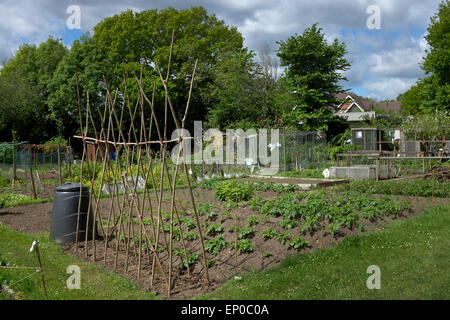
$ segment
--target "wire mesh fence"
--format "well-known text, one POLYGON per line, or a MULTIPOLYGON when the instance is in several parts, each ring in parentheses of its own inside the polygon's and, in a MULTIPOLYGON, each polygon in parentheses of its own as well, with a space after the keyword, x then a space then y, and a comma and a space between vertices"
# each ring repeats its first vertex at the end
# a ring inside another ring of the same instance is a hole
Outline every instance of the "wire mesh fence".
POLYGON ((54 188, 58 185, 62 184, 65 180, 70 178, 71 172, 70 167, 73 162, 73 156, 70 147, 54 145, 38 145, 30 144, 26 142, 4 143, 0 143, 0 189, 4 192, 15 192, 41 198, 45 198, 53 196, 54 188))

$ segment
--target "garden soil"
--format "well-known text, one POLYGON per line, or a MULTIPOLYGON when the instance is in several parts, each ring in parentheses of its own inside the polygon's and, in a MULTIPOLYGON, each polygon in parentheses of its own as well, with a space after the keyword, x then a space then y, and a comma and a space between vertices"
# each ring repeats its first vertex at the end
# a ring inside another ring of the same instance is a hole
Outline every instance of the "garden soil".
MULTIPOLYGON (((199 260, 188 277, 186 270, 177 268, 181 260, 179 256, 174 256, 174 285, 170 299, 189 299, 196 295, 214 290, 225 281, 239 274, 274 267, 290 255, 294 255, 300 252, 309 252, 319 248, 325 248, 342 241, 345 237, 360 233, 358 230, 343 229, 334 236, 324 231, 308 233, 301 236, 312 245, 299 251, 288 248, 275 239, 263 240, 261 233, 264 229, 270 228, 285 232, 291 231, 295 236, 295 229, 285 230, 278 226, 279 218, 265 217, 245 206, 234 208, 225 208, 223 203, 214 199, 213 190, 195 190, 195 197, 198 204, 202 203, 212 205, 216 214, 213 218, 208 218, 204 215, 200 216, 201 222, 220 223, 223 229, 223 235, 228 244, 222 252, 216 256, 208 255, 208 259, 214 259, 214 263, 209 269, 210 282, 206 281, 200 241, 186 241, 186 246, 190 252, 199 255, 199 260), (252 252, 237 254, 232 244, 236 236, 232 231, 234 226, 245 226, 247 219, 251 214, 260 218, 260 223, 252 227, 255 231, 250 239, 256 246, 252 252)), ((156 263, 154 283, 152 288, 151 281, 153 255, 143 248, 141 252, 141 271, 138 275, 139 255, 139 246, 133 241, 129 241, 128 264, 126 257, 126 241, 118 241, 112 237, 108 242, 105 260, 105 239, 101 238, 95 241, 96 249, 95 260, 92 240, 88 242, 86 252, 86 244, 83 240, 77 248, 74 244, 64 245, 63 249, 68 253, 93 262, 102 267, 122 275, 139 284, 142 290, 152 291, 167 298, 167 287, 163 276, 156 263), (115 255, 116 249, 118 254, 116 263, 115 255)), ((50 231, 52 203, 43 203, 2 209, 0 211, 0 222, 17 231, 34 234, 50 231)), ((361 219, 365 232, 379 230, 395 220, 403 220, 420 212, 425 208, 433 205, 448 204, 450 199, 434 199, 432 204, 430 198, 395 196, 398 200, 408 198, 412 205, 412 210, 404 212, 395 219, 383 217, 373 221, 361 219)), ((187 190, 178 193, 176 205, 180 214, 189 212, 190 206, 187 190)), ((104 221, 108 218, 110 203, 108 199, 102 199, 98 207, 104 221)), ((170 211, 170 196, 166 193, 163 197, 163 211, 170 211)), ((277 197, 277 193, 270 191, 256 193, 265 199, 277 197)), ((168 265, 168 255, 164 250, 159 256, 164 265, 168 265)), ((139 235, 140 224, 130 224, 133 233, 139 235)), ((207 239, 216 238, 217 234, 204 234, 207 239)), ((180 243, 176 241, 175 248, 182 249, 180 243)), ((149 226, 147 231, 151 236, 151 230, 149 226)), ((155 206, 155 197, 151 200, 155 206)), ((186 217, 195 218, 191 215, 186 217)))

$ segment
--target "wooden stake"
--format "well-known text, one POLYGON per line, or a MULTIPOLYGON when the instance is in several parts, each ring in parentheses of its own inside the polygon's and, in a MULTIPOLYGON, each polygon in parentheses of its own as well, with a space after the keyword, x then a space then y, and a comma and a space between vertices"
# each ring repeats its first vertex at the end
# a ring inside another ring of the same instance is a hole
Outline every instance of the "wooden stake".
POLYGON ((35 249, 36 253, 40 268, 41 277, 43 286, 44 294, 47 300, 49 300, 47 292, 45 280, 43 267, 42 264, 40 256, 40 254, 38 242, 37 240, 33 240, 36 242, 36 246, 35 249))

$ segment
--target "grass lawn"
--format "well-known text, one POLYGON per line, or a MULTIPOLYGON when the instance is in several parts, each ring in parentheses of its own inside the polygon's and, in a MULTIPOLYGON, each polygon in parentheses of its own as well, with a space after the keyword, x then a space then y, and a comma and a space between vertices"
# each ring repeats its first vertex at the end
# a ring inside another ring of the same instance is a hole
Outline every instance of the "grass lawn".
POLYGON ((244 274, 240 280, 232 279, 212 293, 196 297, 198 299, 450 299, 450 206, 439 206, 425 211, 422 215, 389 225, 383 230, 368 234, 350 237, 334 247, 309 253, 298 254, 287 259, 279 267, 269 270, 244 274), (367 268, 371 265, 378 265, 381 271, 381 289, 368 290, 366 283, 371 274, 367 273, 367 268))
MULTIPOLYGON (((79 299, 155 299, 155 294, 147 293, 139 289, 137 285, 122 277, 107 271, 90 263, 84 262, 63 252, 61 248, 50 240, 49 233, 45 233, 36 237, 38 238, 49 299, 60 299, 64 300, 79 299), (70 265, 78 265, 81 270, 81 289, 67 289, 66 281, 70 275, 66 273, 66 268, 70 265)), ((0 265, 38 267, 37 254, 29 252, 34 236, 14 231, 0 223, 0 265)), ((0 284, 5 284, 12 287, 16 294, 16 299, 45 299, 40 274, 36 273, 25 280, 14 285, 11 284, 33 273, 34 269, 10 269, 0 268, 0 284)), ((6 299, 10 298, 3 290, 0 294, 0 299, 6 299)))

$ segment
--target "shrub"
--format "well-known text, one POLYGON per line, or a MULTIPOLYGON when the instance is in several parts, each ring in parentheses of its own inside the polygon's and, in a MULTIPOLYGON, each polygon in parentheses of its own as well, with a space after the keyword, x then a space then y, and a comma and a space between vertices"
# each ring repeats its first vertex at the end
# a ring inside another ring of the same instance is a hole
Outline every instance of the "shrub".
POLYGON ((251 184, 244 183, 239 181, 231 180, 233 181, 225 181, 220 183, 216 186, 215 193, 216 197, 218 200, 234 202, 247 201, 253 196, 253 190, 251 184))

